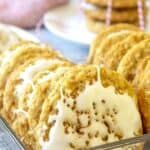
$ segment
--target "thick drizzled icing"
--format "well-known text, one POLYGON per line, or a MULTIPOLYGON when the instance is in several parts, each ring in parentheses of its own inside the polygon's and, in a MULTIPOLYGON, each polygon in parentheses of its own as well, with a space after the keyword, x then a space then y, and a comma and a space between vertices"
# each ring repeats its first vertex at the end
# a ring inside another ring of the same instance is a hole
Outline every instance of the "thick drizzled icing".
POLYGON ((39 72, 46 69, 47 68, 51 65, 54 64, 59 63, 62 61, 55 59, 53 60, 39 60, 34 63, 36 64, 33 64, 26 68, 25 71, 20 74, 20 79, 22 79, 22 83, 17 86, 16 89, 16 94, 19 98, 22 94, 22 93, 24 90, 26 86, 26 85, 31 84, 31 86, 33 81, 32 80, 34 76, 35 75, 39 72))
POLYGON ((50 150, 48 149, 57 150, 61 150, 59 149, 68 150, 91 147, 110 142, 126 138, 132 137, 140 133, 138 133, 141 128, 141 119, 136 105, 134 99, 127 94, 122 95, 115 92, 115 87, 111 86, 105 88, 99 80, 91 85, 86 85, 85 89, 74 99, 62 95, 60 99, 57 104, 58 114, 50 115, 49 122, 55 121, 55 123, 52 127, 49 133, 49 141, 45 142, 42 141, 41 144, 43 150, 50 150))

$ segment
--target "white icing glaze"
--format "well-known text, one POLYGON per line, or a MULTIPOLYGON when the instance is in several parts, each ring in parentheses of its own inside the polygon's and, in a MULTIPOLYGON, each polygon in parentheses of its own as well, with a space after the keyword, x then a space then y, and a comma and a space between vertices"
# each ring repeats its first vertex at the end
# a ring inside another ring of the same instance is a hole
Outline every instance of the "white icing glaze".
POLYGON ((20 95, 22 95, 25 88, 28 84, 32 84, 30 85, 34 84, 32 82, 32 80, 34 76, 35 75, 39 72, 44 70, 51 65, 56 63, 60 63, 60 60, 54 59, 52 60, 38 60, 34 63, 36 64, 33 64, 26 68, 25 71, 20 74, 20 79, 22 79, 22 83, 17 86, 16 89, 16 96, 17 94, 18 98, 22 96, 20 95))
POLYGON ((13 51, 5 51, 4 56, 4 58, 2 60, 1 66, 4 65, 10 61, 11 57, 17 53, 17 51, 15 50, 11 50, 13 51))
POLYGON ((116 94, 113 86, 106 87, 106 88, 102 85, 101 81, 97 81, 92 85, 86 85, 85 89, 79 95, 75 100, 74 99, 62 96, 61 100, 59 100, 57 104, 58 114, 56 115, 50 115, 49 122, 56 121, 51 130, 49 134, 49 141, 45 142, 44 141, 40 142, 43 150, 47 150, 51 149, 54 150, 58 150, 62 149, 65 150, 69 150, 81 148, 86 148, 85 141, 89 141, 89 147, 97 146, 97 145, 119 140, 119 138, 113 133, 120 134, 121 131, 122 138, 127 138, 135 136, 134 133, 135 132, 142 127, 141 123, 141 119, 135 103, 134 99, 127 94, 116 94), (71 125, 67 129, 68 134, 65 132, 64 121, 68 121, 71 125), (71 110, 74 100, 76 102, 75 106, 76 106, 74 110, 71 110), (68 143, 73 143, 76 148, 71 148, 68 143), (103 140, 105 136, 109 136, 107 140, 103 140), (80 121, 80 128, 77 133, 77 128, 79 125, 80 121), (108 133, 110 129, 115 132, 108 133), (89 140, 88 132, 92 138, 89 140), (77 111, 80 112, 84 112, 77 115, 77 111), (88 125, 87 125, 89 121, 92 122, 88 125), (105 119, 102 119, 104 115, 105 119), (63 101, 65 97, 65 102, 63 101), (71 106, 66 106, 69 104, 71 106), (109 124, 109 129, 107 124, 109 124))
POLYGON ((28 117, 28 113, 22 109, 20 107, 19 109, 15 109, 14 112, 16 114, 21 114, 19 113, 23 114, 27 119, 28 117))
POLYGON ((64 67, 60 67, 59 69, 59 67, 53 72, 49 72, 49 73, 38 80, 38 83, 41 84, 48 81, 49 80, 56 75, 56 74, 65 70, 66 70, 68 69, 64 67))

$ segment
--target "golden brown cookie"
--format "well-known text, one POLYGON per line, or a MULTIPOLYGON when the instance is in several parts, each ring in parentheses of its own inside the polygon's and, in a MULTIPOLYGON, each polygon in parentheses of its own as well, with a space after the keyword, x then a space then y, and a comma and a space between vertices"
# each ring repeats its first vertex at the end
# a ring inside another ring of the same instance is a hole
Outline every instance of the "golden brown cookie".
POLYGON ((106 37, 110 34, 113 33, 118 32, 122 30, 129 30, 137 31, 141 30, 137 27, 133 25, 125 24, 116 24, 118 25, 113 25, 108 27, 104 30, 101 30, 94 40, 90 48, 90 50, 89 55, 87 59, 87 63, 93 63, 94 60, 96 55, 95 55, 98 48, 101 44, 102 42, 105 38, 106 37))
POLYGON ((143 41, 138 44, 126 53, 120 62, 120 63, 117 69, 117 72, 121 73, 126 79, 132 82, 135 76, 135 75, 137 68, 137 67, 142 59, 147 56, 150 55, 150 39, 147 39, 143 41))
MULTIPOLYGON (((137 22, 138 18, 138 12, 136 8, 135 9, 121 10, 112 10, 111 19, 112 22, 137 22)), ((103 21, 107 20, 106 19, 107 10, 104 8, 99 8, 95 9, 85 9, 85 13, 88 17, 98 20, 103 21)))
MULTIPOLYGON (((37 59, 42 57, 46 59, 49 58, 59 58, 63 60, 66 60, 63 57, 59 56, 59 54, 54 51, 53 51, 46 46, 42 45, 33 44, 29 44, 27 45, 18 47, 14 52, 13 50, 10 56, 8 55, 7 57, 9 58, 4 58, 7 60, 5 64, 1 67, 0 76, 0 107, 2 110, 3 106, 3 96, 6 84, 9 78, 14 71, 20 66, 26 63, 26 61, 32 62, 37 59)), ((7 107, 7 104, 6 105, 7 107)))
POLYGON ((149 120, 150 116, 150 61, 148 61, 144 71, 142 75, 142 79, 140 81, 139 88, 138 86, 139 91, 138 89, 139 104, 141 113, 142 113, 143 123, 145 131, 145 132, 149 133, 150 131, 150 118, 149 120))
POLYGON ((132 35, 130 34, 135 32, 131 31, 122 30, 122 31, 114 33, 109 34, 101 43, 102 44, 98 47, 95 55, 95 59, 93 61, 94 64, 104 64, 106 62, 105 57, 110 48, 114 45, 114 43, 122 42, 121 41, 125 39, 129 36, 132 35))
POLYGON ((124 39, 124 40, 117 43, 113 43, 115 44, 111 47, 109 49, 105 56, 105 60, 104 64, 109 68, 113 70, 116 70, 123 56, 133 47, 141 41, 145 39, 150 38, 150 35, 143 32, 134 32, 136 33, 131 33, 131 35, 124 39))
POLYGON ((47 97, 44 105, 43 105, 39 123, 35 131, 35 134, 39 140, 40 145, 42 150, 43 148, 52 149, 84 149, 98 145, 110 142, 115 141, 129 137, 133 137, 142 134, 141 129, 142 129, 140 116, 137 107, 134 92, 130 86, 120 75, 116 73, 97 66, 88 66, 84 65, 74 67, 67 71, 64 76, 59 79, 59 83, 57 78, 52 80, 51 85, 51 91, 47 97), (96 137, 95 138, 94 142, 92 137, 96 137), (130 124, 128 123, 130 119, 130 124), (130 132, 125 132, 128 130, 130 132), (61 142, 61 144, 57 143, 61 142))
MULTIPOLYGON (((137 0, 129 0, 131 1, 123 0, 112 0, 113 5, 112 3, 113 8, 132 8, 137 7, 137 0)), ((94 4, 102 7, 106 7, 108 2, 108 0, 85 0, 88 2, 92 4, 94 4)), ((143 0, 143 5, 145 1, 143 0)))
POLYGON ((137 68, 135 77, 132 83, 132 86, 133 84, 136 90, 140 84, 140 83, 143 79, 146 73, 147 69, 146 68, 148 64, 149 62, 150 64, 150 55, 149 55, 145 57, 139 62, 139 64, 137 68))
MULTIPOLYGON (((58 62, 54 61, 56 62, 52 64, 49 64, 48 68, 43 69, 43 72, 42 70, 38 71, 35 67, 36 66, 31 66, 33 70, 32 69, 33 73, 35 70, 39 72, 36 75, 32 76, 32 82, 29 82, 25 80, 26 84, 25 88, 24 86, 24 91, 20 96, 20 97, 17 108, 16 109, 16 114, 17 116, 14 122, 13 123, 12 127, 15 131, 19 137, 23 137, 25 138, 21 141, 24 143, 29 146, 33 147, 37 144, 35 144, 35 139, 33 136, 33 131, 34 127, 38 122, 38 120, 41 108, 44 101, 46 97, 46 93, 50 92, 49 91, 49 90, 51 79, 55 74, 56 70, 63 67, 64 66, 69 66, 72 64, 65 62, 58 62), (28 140, 29 136, 32 139, 28 140), (46 82, 46 84, 43 83, 46 82)), ((18 88, 22 88, 22 85, 18 85, 18 88)), ((29 76, 30 74, 29 75, 26 71, 26 76, 29 76)))

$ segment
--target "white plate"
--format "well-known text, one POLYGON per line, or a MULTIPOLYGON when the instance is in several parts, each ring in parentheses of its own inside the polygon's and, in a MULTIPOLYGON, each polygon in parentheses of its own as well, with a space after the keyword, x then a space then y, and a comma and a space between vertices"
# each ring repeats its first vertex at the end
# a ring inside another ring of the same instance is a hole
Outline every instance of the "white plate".
POLYGON ((59 7, 48 12, 44 17, 44 23, 47 29, 49 30, 56 35, 68 40, 82 44, 87 44, 89 45, 92 41, 95 35, 95 34, 89 31, 88 30, 85 23, 84 16, 79 6, 81 0, 70 0, 69 4, 59 7))
POLYGON ((0 27, 7 28, 9 29, 7 30, 10 30, 17 34, 19 37, 25 40, 36 42, 39 42, 39 40, 34 36, 30 33, 22 29, 12 25, 1 24, 0 22, 0 27))

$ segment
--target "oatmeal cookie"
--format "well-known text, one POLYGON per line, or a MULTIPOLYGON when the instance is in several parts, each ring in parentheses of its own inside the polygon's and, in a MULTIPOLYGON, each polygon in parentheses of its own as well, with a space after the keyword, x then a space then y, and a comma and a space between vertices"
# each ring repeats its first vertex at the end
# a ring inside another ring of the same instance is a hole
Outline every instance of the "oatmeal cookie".
POLYGON ((133 31, 129 31, 123 30, 122 31, 109 34, 105 39, 105 40, 101 42, 101 44, 97 49, 95 56, 96 56, 94 60, 93 59, 94 64, 104 64, 106 60, 105 61, 105 56, 114 44, 115 43, 121 42, 122 41, 127 38, 127 37, 131 35, 132 32, 133 34, 133 31))
POLYGON ((120 63, 117 69, 117 72, 121 73, 126 79, 132 82, 135 76, 135 75, 137 68, 137 67, 142 59, 147 56, 150 55, 150 39, 147 39, 143 41, 138 44, 130 50, 125 54, 120 62, 120 63))
POLYGON ((142 80, 141 78, 138 90, 139 104, 140 108, 139 106, 142 115, 143 121, 143 125, 146 133, 149 133, 150 131, 150 118, 149 120, 150 116, 150 61, 148 61, 143 74, 142 75, 142 80))
POLYGON ((4 93, 3 93, 5 89, 6 85, 7 82, 12 73, 21 65, 25 64, 27 60, 27 62, 32 62, 37 59, 40 58, 46 58, 44 59, 51 58, 59 58, 63 60, 66 60, 56 52, 48 48, 47 46, 43 45, 31 44, 27 44, 29 45, 21 46, 17 47, 15 51, 12 51, 11 56, 7 55, 7 58, 4 58, 7 60, 5 64, 0 68, 1 69, 0 74, 0 107, 2 111, 3 105, 3 99, 4 93))
POLYGON ((116 24, 118 25, 113 25, 108 27, 104 30, 99 32, 99 33, 96 37, 91 45, 90 51, 89 54, 87 61, 87 63, 93 63, 94 60, 96 55, 95 55, 97 50, 101 44, 102 42, 109 34, 117 32, 124 30, 134 31, 138 31, 141 30, 137 27, 133 25, 125 24, 116 24))
POLYGON ((143 32, 134 32, 136 33, 131 33, 131 35, 130 35, 122 41, 115 43, 114 44, 110 49, 109 47, 109 49, 105 56, 105 60, 104 64, 109 68, 113 70, 116 70, 119 64, 123 57, 129 50, 135 46, 140 42, 145 39, 150 38, 150 35, 143 32))
POLYGON ((47 97, 45 103, 42 108, 40 116, 40 120, 35 131, 40 132, 34 134, 38 137, 41 148, 42 149, 46 148, 51 149, 84 149, 98 145, 122 139, 136 136, 142 134, 142 129, 141 120, 138 109, 137 104, 136 97, 132 89, 126 80, 122 78, 119 74, 97 66, 80 65, 75 67, 70 68, 70 70, 66 71, 64 76, 59 79, 60 80, 54 78, 51 83, 52 90, 47 97), (130 132, 125 132, 128 130, 130 132), (94 137, 94 142, 92 137, 94 137), (130 120, 130 124, 128 123, 130 120))

